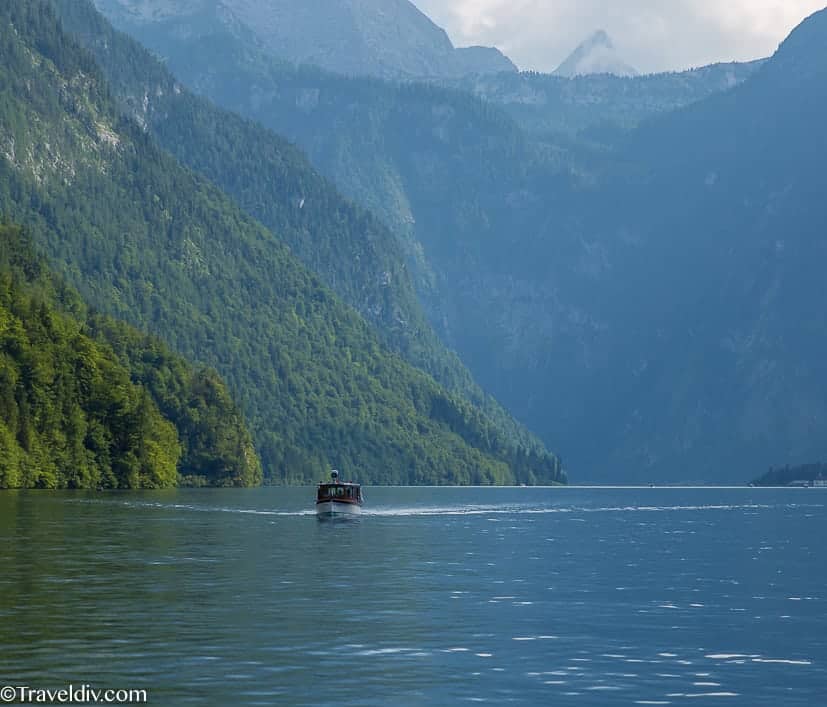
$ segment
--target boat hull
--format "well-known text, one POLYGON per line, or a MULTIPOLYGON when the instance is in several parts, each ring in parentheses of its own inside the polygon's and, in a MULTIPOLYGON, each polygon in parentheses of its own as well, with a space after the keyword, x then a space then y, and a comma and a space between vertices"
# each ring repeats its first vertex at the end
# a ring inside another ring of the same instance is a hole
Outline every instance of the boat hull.
POLYGON ((316 511, 317 515, 324 516, 349 515, 360 515, 362 511, 361 505, 357 503, 348 503, 333 501, 324 501, 316 503, 316 511))

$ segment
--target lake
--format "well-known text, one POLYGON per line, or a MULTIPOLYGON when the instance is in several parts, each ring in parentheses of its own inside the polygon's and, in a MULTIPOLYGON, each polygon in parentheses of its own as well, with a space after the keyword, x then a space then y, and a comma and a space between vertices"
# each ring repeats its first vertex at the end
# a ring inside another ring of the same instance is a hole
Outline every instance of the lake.
POLYGON ((251 490, 183 490, 135 493, 0 492, 0 684, 48 689, 83 684, 109 689, 145 689, 154 705, 451 705, 471 702, 524 705, 709 705, 794 707, 827 704, 827 490, 727 489, 367 488, 365 514, 355 520, 318 520, 313 513, 313 489, 268 488, 251 490))

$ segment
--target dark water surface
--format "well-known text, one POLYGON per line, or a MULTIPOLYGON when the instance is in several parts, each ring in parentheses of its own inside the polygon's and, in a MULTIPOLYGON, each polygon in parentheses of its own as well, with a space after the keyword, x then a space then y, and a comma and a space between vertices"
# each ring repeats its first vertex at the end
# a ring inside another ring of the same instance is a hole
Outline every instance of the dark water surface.
POLYGON ((764 706, 827 705, 827 490, 699 489, 522 489, 367 489, 366 513, 358 520, 320 521, 311 513, 311 489, 203 490, 124 494, 0 493, 0 684, 52 688, 84 682, 100 688, 146 688, 154 705, 449 705, 467 702, 542 705, 699 705, 764 706))

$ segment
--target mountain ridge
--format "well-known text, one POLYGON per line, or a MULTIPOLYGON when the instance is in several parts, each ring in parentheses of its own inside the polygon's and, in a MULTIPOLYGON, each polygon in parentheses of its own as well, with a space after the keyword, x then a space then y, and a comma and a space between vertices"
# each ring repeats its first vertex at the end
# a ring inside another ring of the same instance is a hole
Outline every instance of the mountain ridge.
POLYGON ((192 37, 192 32, 219 33, 225 32, 253 43, 266 54, 297 64, 312 64, 347 75, 405 79, 517 70, 514 64, 497 49, 489 47, 455 48, 445 32, 408 0, 306 0, 299 4, 288 0, 192 0, 174 6, 166 0, 97 0, 98 7, 117 27, 140 34, 143 25, 160 22, 169 23, 183 36, 192 37))

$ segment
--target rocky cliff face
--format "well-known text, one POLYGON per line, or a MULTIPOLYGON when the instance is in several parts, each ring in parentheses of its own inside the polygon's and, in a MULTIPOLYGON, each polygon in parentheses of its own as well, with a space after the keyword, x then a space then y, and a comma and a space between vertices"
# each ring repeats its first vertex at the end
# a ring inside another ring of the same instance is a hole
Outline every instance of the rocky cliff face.
POLYGON ((407 0, 225 0, 96 0, 98 8, 120 28, 135 32, 153 25, 174 25, 183 37, 229 34, 245 39, 268 54, 299 64, 311 64, 346 75, 394 78, 446 77, 517 70, 515 66, 496 49, 481 47, 455 49, 445 32, 407 0))
POLYGON ((566 60, 554 71, 555 75, 571 78, 578 76, 597 74, 611 74, 617 76, 637 76, 638 71, 623 61, 612 40, 605 31, 599 30, 582 42, 566 60))

